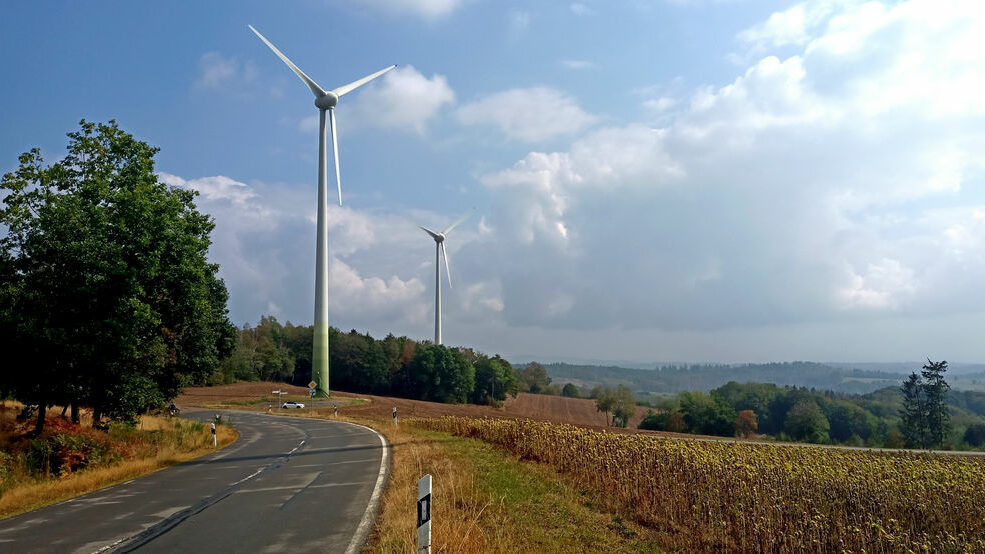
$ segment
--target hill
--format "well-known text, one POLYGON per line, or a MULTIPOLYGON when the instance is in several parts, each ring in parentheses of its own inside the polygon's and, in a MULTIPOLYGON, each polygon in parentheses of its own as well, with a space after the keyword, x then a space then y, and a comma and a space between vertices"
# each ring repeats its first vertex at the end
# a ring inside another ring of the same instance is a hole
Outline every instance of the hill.
POLYGON ((797 386, 853 394, 864 394, 890 386, 898 386, 902 379, 900 374, 874 370, 837 368, 824 364, 812 362, 786 362, 782 363, 732 365, 697 365, 665 366, 650 370, 608 366, 578 365, 563 363, 543 364, 555 385, 570 382, 582 387, 627 385, 635 391, 647 393, 674 393, 686 391, 709 391, 731 381, 742 382, 772 383, 781 386, 797 386))

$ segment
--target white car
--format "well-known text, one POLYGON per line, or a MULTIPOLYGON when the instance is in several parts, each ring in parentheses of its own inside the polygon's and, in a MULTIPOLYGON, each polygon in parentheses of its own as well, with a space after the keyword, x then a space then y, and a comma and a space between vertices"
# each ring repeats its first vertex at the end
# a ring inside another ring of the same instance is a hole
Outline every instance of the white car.
POLYGON ((296 408, 301 409, 306 406, 302 403, 292 401, 288 401, 283 403, 282 408, 285 409, 291 409, 296 408))

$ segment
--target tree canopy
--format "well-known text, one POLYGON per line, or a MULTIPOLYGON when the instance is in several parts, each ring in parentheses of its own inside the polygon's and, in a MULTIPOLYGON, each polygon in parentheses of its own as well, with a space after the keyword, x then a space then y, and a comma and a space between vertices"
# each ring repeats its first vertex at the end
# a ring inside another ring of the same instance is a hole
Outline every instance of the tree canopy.
POLYGON ((0 376, 3 390, 26 403, 39 405, 38 432, 42 427, 45 408, 54 403, 64 404, 92 406, 97 424, 102 414, 128 420, 176 395, 184 382, 202 382, 234 347, 235 329, 227 319, 227 290, 217 275, 218 267, 206 259, 214 224, 210 217, 197 211, 194 202, 195 192, 168 186, 157 179, 152 158, 159 151, 120 129, 115 122, 98 124, 82 121, 79 130, 70 133, 66 157, 48 165, 37 147, 20 156, 18 170, 4 175, 0 187, 3 198, 0 221, 6 232, 0 242, 0 323, 9 369, 0 376))

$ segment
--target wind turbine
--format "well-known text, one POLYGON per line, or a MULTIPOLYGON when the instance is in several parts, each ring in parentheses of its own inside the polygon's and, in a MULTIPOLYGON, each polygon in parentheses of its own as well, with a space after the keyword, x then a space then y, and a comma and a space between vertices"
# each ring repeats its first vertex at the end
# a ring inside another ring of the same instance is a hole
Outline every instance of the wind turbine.
POLYGON ((255 33, 308 87, 315 96, 315 105, 319 110, 320 119, 319 136, 318 186, 314 328, 312 366, 312 378, 316 385, 316 396, 325 397, 329 396, 328 311, 328 238, 327 215, 326 153, 326 111, 328 112, 331 129, 339 205, 342 206, 341 185, 339 167, 338 147, 334 109, 340 97, 397 67, 393 65, 350 83, 328 91, 323 89, 303 72, 250 24, 249 29, 255 33))
POLYGON ((468 213, 453 223, 442 232, 437 233, 422 226, 418 227, 434 239, 436 246, 435 301, 435 344, 442 344, 441 331, 441 305, 440 282, 440 256, 444 258, 449 288, 452 286, 450 274, 449 259, 444 243, 447 234, 468 217, 468 213))

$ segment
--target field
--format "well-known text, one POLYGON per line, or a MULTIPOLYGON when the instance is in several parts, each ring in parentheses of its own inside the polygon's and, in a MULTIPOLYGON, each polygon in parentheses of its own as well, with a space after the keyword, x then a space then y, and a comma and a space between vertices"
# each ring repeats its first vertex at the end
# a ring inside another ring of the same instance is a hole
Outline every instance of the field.
MULTIPOLYGON (((260 398, 276 399, 271 390, 288 390, 284 400, 300 400, 310 405, 315 411, 326 412, 332 411, 331 403, 336 402, 341 405, 340 411, 343 415, 382 418, 391 417, 393 407, 397 408, 399 417, 437 417, 446 415, 503 418, 525 418, 590 427, 605 428, 606 422, 605 415, 597 411, 593 400, 521 393, 515 398, 508 398, 502 408, 464 404, 446 404, 372 395, 359 395, 343 392, 332 391, 332 400, 322 400, 312 403, 308 401, 308 389, 301 387, 269 382, 243 382, 235 384, 210 387, 188 387, 176 401, 179 406, 216 406, 225 403, 232 407, 244 407, 252 399, 257 399, 252 404, 259 408, 267 406, 265 402, 259 402, 260 398), (368 399, 370 402, 351 403, 356 399, 368 399)), ((635 416, 631 419, 629 427, 633 430, 646 414, 646 408, 638 407, 635 416)))
POLYGON ((548 464, 577 487, 606 494, 607 508, 660 533, 664 547, 679 551, 863 552, 949 551, 954 552, 985 552, 985 463, 979 459, 918 454, 783 447, 773 445, 670 440, 644 435, 617 434, 542 422, 445 417, 412 420, 411 426, 476 438, 499 446, 522 459, 548 464))

